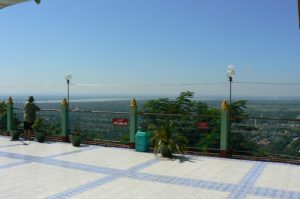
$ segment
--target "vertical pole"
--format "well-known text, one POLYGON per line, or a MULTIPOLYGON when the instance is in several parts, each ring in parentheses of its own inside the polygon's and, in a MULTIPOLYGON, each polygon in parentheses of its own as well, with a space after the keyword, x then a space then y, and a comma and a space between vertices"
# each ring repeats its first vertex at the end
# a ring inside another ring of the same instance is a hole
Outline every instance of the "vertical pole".
POLYGON ((67 103, 67 107, 68 111, 67 116, 68 117, 67 120, 67 136, 70 136, 68 135, 70 132, 70 127, 69 112, 70 109, 69 104, 69 89, 70 81, 68 78, 67 83, 67 99, 68 97, 67 103))
POLYGON ((70 123, 69 123, 70 121, 69 116, 69 112, 70 108, 69 105, 70 101, 69 100, 69 91, 70 81, 72 77, 71 74, 67 74, 65 75, 65 79, 67 82, 67 104, 66 104, 68 112, 67 117, 68 117, 66 122, 68 123, 66 123, 67 127, 66 125, 67 131, 67 135, 71 134, 70 133, 70 123))
POLYGON ((8 98, 7 105, 7 129, 8 131, 13 130, 14 126, 13 128, 13 100, 11 96, 8 98))
POLYGON ((231 77, 229 78, 230 84, 230 94, 229 109, 227 111, 227 133, 228 137, 227 135, 228 139, 227 137, 228 143, 227 149, 229 152, 229 149, 231 145, 230 137, 231 131, 231 125, 232 109, 232 85, 233 77, 231 77))
POLYGON ((230 99, 229 103, 231 106, 232 98, 232 77, 229 77, 230 87, 230 99))
POLYGON ((67 97, 68 107, 69 105, 69 88, 70 80, 67 80, 67 97))
POLYGON ((221 111, 221 127, 220 144, 220 156, 222 157, 226 157, 230 156, 229 151, 229 133, 228 135, 229 124, 228 120, 229 106, 225 99, 222 104, 221 111))
POLYGON ((137 104, 135 99, 133 98, 130 105, 130 148, 135 148, 135 136, 137 129, 137 104))
POLYGON ((68 130, 69 126, 68 127, 69 121, 69 108, 68 103, 66 99, 67 98, 64 98, 61 104, 61 127, 62 131, 61 132, 61 136, 64 137, 65 141, 69 140, 68 139, 68 132, 69 134, 68 130))

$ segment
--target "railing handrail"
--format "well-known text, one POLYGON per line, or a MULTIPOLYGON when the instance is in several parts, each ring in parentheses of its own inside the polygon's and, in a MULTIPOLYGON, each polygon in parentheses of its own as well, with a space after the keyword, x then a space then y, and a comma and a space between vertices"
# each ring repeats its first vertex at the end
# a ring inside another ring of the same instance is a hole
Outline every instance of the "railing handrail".
POLYGON ((263 120, 267 120, 282 121, 289 121, 300 122, 300 119, 283 118, 275 117, 261 117, 249 116, 246 116, 242 117, 229 117, 232 119, 252 119, 263 120))
MULTIPOLYGON (((283 118, 275 117, 265 117, 247 116, 243 116, 241 117, 231 117, 231 119, 242 119, 244 120, 249 119, 266 120, 283 121, 287 121, 300 122, 300 119, 283 118)), ((70 112, 74 112, 91 113, 99 113, 118 114, 131 114, 128 112, 121 112, 109 111, 91 110, 80 110, 72 109, 74 110, 70 110, 70 112)), ((136 113, 139 115, 147 115, 152 116, 150 115, 163 116, 175 116, 173 117, 180 116, 187 116, 186 114, 182 114, 164 113, 153 113, 141 112, 136 113)), ((201 117, 216 118, 220 118, 220 116, 212 115, 203 115, 193 114, 189 114, 189 116, 196 117, 201 117)), ((41 109, 41 111, 48 111, 59 112, 62 110, 56 109, 41 109)), ((24 110, 24 108, 14 107, 14 109, 19 110, 24 110)))
POLYGON ((56 109, 41 109, 41 111, 47 111, 60 112, 62 110, 56 109))
POLYGON ((211 115, 206 115, 190 114, 180 114, 164 113, 151 113, 139 112, 136 114, 141 115, 152 115, 167 116, 185 116, 200 117, 204 117, 217 118, 221 118, 221 116, 211 115))
MULTIPOLYGON (((74 110, 70 110, 70 112, 75 112, 90 113, 102 113, 117 114, 129 114, 129 112, 122 112, 106 111, 90 110, 80 110, 72 109, 74 110)), ((39 111, 48 111, 59 112, 62 110, 56 109, 42 109, 39 111)), ((24 108, 22 108, 14 107, 15 110, 24 110, 24 108)))
POLYGON ((119 112, 109 111, 105 111, 91 110, 80 110, 72 109, 74 110, 70 110, 70 112, 76 112, 91 113, 102 113, 117 114, 129 114, 129 112, 119 112))
MULTIPOLYGON (((62 110, 56 109, 42 109, 39 111, 48 111, 59 112, 62 110)), ((24 108, 21 108, 15 107, 12 109, 19 110, 24 110, 24 108)))

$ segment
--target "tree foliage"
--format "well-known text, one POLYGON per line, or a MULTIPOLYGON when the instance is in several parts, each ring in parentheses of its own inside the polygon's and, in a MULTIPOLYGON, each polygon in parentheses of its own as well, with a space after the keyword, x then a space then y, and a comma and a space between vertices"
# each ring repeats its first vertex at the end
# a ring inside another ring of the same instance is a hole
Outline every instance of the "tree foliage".
POLYGON ((248 115, 246 112, 247 105, 247 101, 245 100, 239 100, 234 102, 230 105, 229 113, 230 115, 229 119, 230 123, 230 138, 229 142, 230 148, 231 151, 241 153, 239 152, 254 154, 258 153, 258 145, 251 137, 249 132, 256 129, 254 126, 250 126, 248 125, 246 126, 240 125, 236 132, 231 131, 235 128, 235 124, 243 123, 247 119, 248 115))
MULTIPOLYGON (((189 143, 189 147, 197 148, 203 150, 212 150, 214 149, 219 150, 220 146, 220 110, 213 107, 209 107, 206 103, 200 101, 194 100, 194 92, 186 91, 179 94, 179 96, 173 100, 166 98, 161 98, 147 101, 143 106, 141 110, 142 120, 140 123, 141 130, 150 130, 149 125, 157 126, 157 129, 161 129, 167 125, 171 121, 176 122, 176 132, 188 138, 189 143), (208 129, 197 128, 197 124, 202 122, 207 123, 208 125, 208 129)), ((233 151, 256 151, 257 145, 247 133, 232 133, 230 136, 230 149, 233 151)), ((246 112, 247 105, 247 101, 243 100, 239 100, 232 103, 230 107, 230 124, 232 125, 243 122, 248 116, 246 112)), ((254 127, 247 126, 247 128, 243 129, 243 132, 250 132, 254 127)))
POLYGON ((233 102, 230 106, 230 122, 233 123, 239 123, 244 121, 245 117, 249 116, 248 115, 245 110, 247 107, 247 101, 245 100, 240 100, 233 102))
POLYGON ((154 149, 154 153, 156 154, 161 153, 163 157, 166 157, 171 158, 174 152, 175 153, 184 153, 184 152, 187 148, 188 141, 186 137, 185 137, 176 130, 178 130, 176 127, 176 122, 172 121, 167 121, 163 126, 157 127, 154 126, 153 128, 152 145, 154 149))
POLYGON ((189 91, 181 92, 178 97, 173 100, 167 98, 163 98, 151 100, 147 101, 143 106, 141 110, 142 114, 142 122, 140 122, 140 127, 144 130, 150 130, 148 125, 153 125, 159 128, 164 126, 170 121, 176 122, 176 130, 182 135, 188 138, 189 142, 189 147, 195 147, 200 141, 205 140, 210 141, 207 137, 211 137, 211 133, 215 139, 210 142, 209 146, 213 145, 214 146, 218 145, 219 141, 219 132, 220 126, 218 121, 220 113, 217 109, 209 107, 206 103, 194 100, 194 93, 189 91), (201 129, 197 128, 197 123, 206 121, 209 125, 209 129, 201 129))

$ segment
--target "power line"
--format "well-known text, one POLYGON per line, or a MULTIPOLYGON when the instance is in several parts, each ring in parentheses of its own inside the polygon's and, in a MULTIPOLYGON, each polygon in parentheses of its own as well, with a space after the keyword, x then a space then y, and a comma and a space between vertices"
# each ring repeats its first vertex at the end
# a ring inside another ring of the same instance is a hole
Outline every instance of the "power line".
POLYGON ((197 86, 202 85, 223 85, 227 83, 228 82, 200 82, 196 83, 182 83, 166 84, 159 84, 159 86, 195 86, 199 85, 197 86))
POLYGON ((232 83, 239 84, 245 84, 260 85, 276 85, 291 86, 299 86, 300 84, 300 83, 295 83, 289 82, 291 83, 277 82, 234 82, 232 83))
POLYGON ((30 85, 8 85, 0 86, 0 88, 9 88, 7 89, 12 88, 38 88, 53 87, 58 87, 65 86, 65 84, 34 84, 30 85))
MULTIPOLYGON (((191 86, 200 86, 207 85, 205 86, 221 85, 225 85, 229 83, 227 82, 196 82, 192 83, 171 83, 151 84, 112 84, 92 83, 70 83, 71 86, 88 87, 116 87, 114 88, 121 87, 170 87, 191 86)), ((294 82, 248 82, 234 81, 231 83, 235 84, 248 85, 268 85, 287 86, 300 86, 300 83, 294 82)), ((63 87, 67 85, 65 84, 31 84, 29 85, 4 85, 0 86, 0 88, 12 89, 15 88, 37 88, 58 87, 63 87)))
POLYGON ((165 87, 182 86, 191 86, 208 85, 223 85, 227 83, 225 82, 198 82, 196 83, 171 83, 153 84, 102 84, 92 83, 94 84, 86 83, 75 83, 71 85, 80 86, 97 87, 165 87))

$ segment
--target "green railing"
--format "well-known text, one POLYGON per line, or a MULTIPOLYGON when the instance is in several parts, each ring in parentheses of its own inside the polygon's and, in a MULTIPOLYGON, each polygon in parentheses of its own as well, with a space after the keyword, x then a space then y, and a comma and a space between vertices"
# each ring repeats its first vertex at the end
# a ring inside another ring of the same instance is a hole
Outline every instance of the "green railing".
POLYGON ((300 120, 295 119, 262 117, 245 117, 241 123, 233 123, 231 127, 231 136, 232 140, 231 143, 233 146, 233 153, 236 154, 268 157, 270 156, 282 158, 295 158, 300 159, 300 120))
MULTIPOLYGON (((37 118, 39 118, 43 119, 43 124, 40 130, 46 131, 48 136, 59 136, 61 133, 61 111, 57 109, 42 109, 41 111, 37 112, 37 118)), ((24 109, 22 108, 14 108, 13 111, 13 117, 17 119, 20 123, 22 125, 24 121, 24 109)))
MULTIPOLYGON (((223 156, 241 156, 245 155, 255 157, 289 159, 300 160, 300 120, 294 119, 253 117, 233 118, 228 115, 229 110, 222 106, 221 112, 210 115, 182 114, 148 113, 137 111, 136 102, 130 104, 130 112, 93 111, 75 110, 67 111, 66 107, 64 102, 61 110, 55 109, 43 109, 37 113, 37 117, 43 118, 45 122, 44 128, 47 132, 49 136, 58 136, 67 138, 66 119, 69 114, 69 125, 71 133, 78 131, 83 136, 83 140, 90 141, 96 141, 88 143, 111 142, 131 145, 135 142, 134 135, 138 130, 152 132, 150 126, 159 126, 169 121, 176 123, 175 131, 188 138, 188 147, 190 152, 208 152, 219 153, 223 156)), ((1 120, 1 129, 8 129, 12 128, 12 118, 16 118, 23 123, 23 108, 14 108, 12 102, 7 104, 7 114, 1 120), (7 123, 5 126, 5 119, 7 123)))
POLYGON ((129 141, 129 126, 128 122, 120 125, 113 121, 118 119, 122 119, 125 121, 129 120, 129 112, 121 112, 99 111, 87 111, 81 110, 77 111, 72 109, 70 112, 70 128, 71 132, 77 131, 81 133, 84 139, 89 139, 103 141, 115 142, 128 143, 129 141))
POLYGON ((6 114, 1 114, 0 117, 0 131, 5 131, 7 128, 7 119, 6 114))
POLYGON ((188 147, 190 151, 216 152, 220 152, 220 129, 221 115, 194 115, 174 114, 152 113, 144 113, 140 112, 138 115, 138 129, 145 131, 149 131, 152 125, 155 127, 158 127, 162 125, 167 121, 171 121, 175 123, 174 132, 179 133, 184 136, 188 139, 188 147))
MULTIPOLYGON (((113 123, 114 119, 122 118, 128 120, 129 116, 129 112, 118 112, 100 111, 96 111, 70 110, 69 114, 70 124, 70 133, 76 132, 80 133, 83 137, 83 139, 125 143, 129 143, 129 128, 128 124, 118 125, 113 123)), ((44 122, 41 130, 46 131, 48 136, 59 136, 61 133, 61 121, 62 123, 61 114, 62 114, 61 110, 53 109, 43 109, 37 113, 37 118, 42 118, 44 122)), ((23 116, 24 112, 23 108, 14 108, 13 113, 14 117, 20 122, 23 123, 23 116)))
MULTIPOLYGON (((62 109, 43 109, 37 112, 37 119, 42 119, 42 127, 38 130, 44 130, 49 139, 53 140, 68 141, 69 139, 69 134, 80 134, 86 143, 93 143, 97 144, 105 142, 109 142, 113 144, 126 144, 132 147, 134 146, 134 135, 136 131, 134 118, 136 112, 127 112, 95 111, 89 111, 74 109, 76 110, 68 110, 68 104, 65 98, 60 105, 62 109)), ((6 135, 11 130, 23 128, 21 125, 24 123, 23 118, 24 112, 23 108, 14 107, 13 99, 10 96, 6 104, 6 112, 5 117, 1 121, 6 124, 2 126, 3 130, 1 133, 6 135)), ((132 108, 136 111, 136 105, 132 108)))

